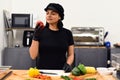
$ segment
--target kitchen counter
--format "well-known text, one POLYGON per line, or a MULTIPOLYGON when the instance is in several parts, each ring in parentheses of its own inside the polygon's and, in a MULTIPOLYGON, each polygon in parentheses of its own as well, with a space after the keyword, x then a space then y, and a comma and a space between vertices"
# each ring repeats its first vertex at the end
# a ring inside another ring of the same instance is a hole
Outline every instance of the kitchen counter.
MULTIPOLYGON (((32 80, 38 80, 38 79, 29 77, 27 74, 27 70, 10 70, 13 72, 3 80, 29 80, 27 79, 32 80)), ((103 75, 105 76, 100 75, 97 73, 95 74, 88 74, 81 76, 77 76, 77 77, 84 78, 97 78, 97 80, 118 80, 112 75, 103 75)), ((64 80, 60 78, 60 75, 66 75, 60 71, 60 73, 59 70, 53 71, 55 70, 47 70, 49 71, 58 73, 60 74, 58 75, 53 75, 51 76, 52 80, 64 80), (56 71, 57 71, 58 72, 56 72, 56 71)), ((75 77, 76 76, 74 76, 70 74, 68 75, 71 77, 75 77)), ((49 74, 49 76, 50 76, 50 75, 49 74)), ((39 80, 40 80, 41 79, 39 79, 39 80)))

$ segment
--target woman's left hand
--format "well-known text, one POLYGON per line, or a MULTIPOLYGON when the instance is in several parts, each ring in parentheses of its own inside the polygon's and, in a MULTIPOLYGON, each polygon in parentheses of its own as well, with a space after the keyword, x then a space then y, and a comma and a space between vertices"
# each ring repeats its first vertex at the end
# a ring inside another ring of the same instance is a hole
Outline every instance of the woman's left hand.
POLYGON ((69 72, 73 69, 72 68, 69 64, 65 63, 63 67, 63 69, 65 72, 69 72))

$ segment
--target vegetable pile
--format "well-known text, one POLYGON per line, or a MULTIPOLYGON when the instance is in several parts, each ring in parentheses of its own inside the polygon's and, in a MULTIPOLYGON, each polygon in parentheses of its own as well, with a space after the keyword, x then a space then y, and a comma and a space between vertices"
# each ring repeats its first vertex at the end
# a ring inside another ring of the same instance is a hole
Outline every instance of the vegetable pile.
POLYGON ((65 80, 96 80, 96 78, 87 78, 85 79, 76 77, 72 78, 71 78, 68 76, 63 76, 62 74, 61 78, 63 78, 65 80))
MULTIPOLYGON (((74 67, 71 72, 73 76, 74 74, 75 77, 66 76, 62 75, 61 78, 63 78, 65 80, 96 80, 96 78, 81 78, 76 76, 78 76, 88 74, 89 74, 93 73, 91 74, 96 73, 96 69, 95 68, 90 66, 86 66, 83 64, 79 64, 79 65, 74 67)), ((44 75, 41 73, 40 73, 39 69, 35 68, 30 68, 28 71, 28 75, 33 78, 35 78, 43 80, 52 80, 51 76, 45 75, 44 75)))
POLYGON ((71 74, 75 76, 76 77, 72 78, 69 76, 63 76, 62 74, 61 78, 63 78, 65 80, 96 80, 96 78, 80 78, 76 76, 78 76, 88 74, 92 74, 96 73, 96 69, 94 67, 88 66, 84 66, 84 64, 78 64, 80 65, 76 66, 73 68, 71 73, 73 73, 71 74))
POLYGON ((43 80, 52 80, 50 76, 41 74, 37 68, 30 68, 28 71, 28 75, 33 78, 35 78, 43 80))
POLYGON ((78 66, 74 67, 72 71, 72 75, 77 76, 88 74, 92 73, 96 73, 96 69, 94 67, 84 66, 84 64, 79 64, 78 66))

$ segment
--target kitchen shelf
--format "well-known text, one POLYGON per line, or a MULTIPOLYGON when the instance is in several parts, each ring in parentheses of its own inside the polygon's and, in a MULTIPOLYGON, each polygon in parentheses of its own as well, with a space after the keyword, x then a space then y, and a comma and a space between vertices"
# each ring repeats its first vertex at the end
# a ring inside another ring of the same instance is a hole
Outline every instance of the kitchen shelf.
POLYGON ((5 28, 6 31, 17 30, 34 30, 34 28, 5 28))

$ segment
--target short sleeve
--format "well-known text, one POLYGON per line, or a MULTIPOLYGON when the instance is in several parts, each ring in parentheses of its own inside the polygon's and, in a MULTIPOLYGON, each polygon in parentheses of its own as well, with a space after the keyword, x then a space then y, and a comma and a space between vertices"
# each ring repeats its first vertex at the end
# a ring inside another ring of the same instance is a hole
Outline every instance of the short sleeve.
POLYGON ((74 42, 72 32, 68 30, 67 32, 68 38, 68 44, 70 45, 74 45, 74 42))

